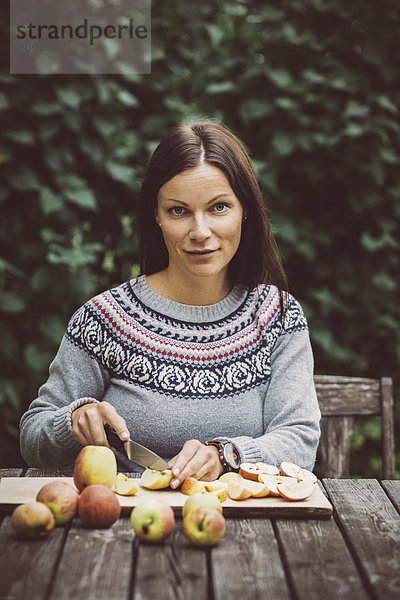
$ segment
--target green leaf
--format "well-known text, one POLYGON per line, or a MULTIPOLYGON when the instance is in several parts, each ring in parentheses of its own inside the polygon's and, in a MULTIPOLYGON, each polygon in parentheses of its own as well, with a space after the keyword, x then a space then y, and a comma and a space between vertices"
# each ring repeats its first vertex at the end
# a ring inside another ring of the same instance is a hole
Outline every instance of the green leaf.
POLYGON ((12 292, 4 290, 0 290, 0 312, 9 313, 19 313, 23 312, 26 308, 25 300, 21 297, 12 292))
POLYGON ((95 210, 97 206, 96 198, 94 194, 89 188, 83 188, 78 190, 68 190, 64 192, 64 197, 71 202, 82 208, 90 210, 95 210))
POLYGON ((56 94, 59 100, 68 107, 73 109, 77 109, 80 105, 82 101, 82 97, 74 88, 70 87, 66 87, 62 88, 56 88, 56 94))
POLYGON ((346 106, 343 114, 344 118, 360 117, 364 117, 369 114, 371 108, 367 105, 364 105, 354 100, 349 100, 346 106))
POLYGON ((282 132, 277 134, 273 137, 272 144, 273 147, 279 155, 284 156, 290 155, 293 151, 295 147, 293 136, 287 134, 282 132))
POLYGON ((64 204, 62 198, 58 194, 53 193, 49 188, 45 187, 40 189, 40 201, 43 212, 46 216, 54 212, 57 212, 63 208, 64 204))
POLYGON ((130 185, 134 176, 134 170, 130 167, 109 161, 105 162, 105 168, 111 177, 116 180, 126 184, 126 185, 130 185))
POLYGON ((211 95, 216 94, 220 94, 229 93, 235 90, 235 86, 233 82, 231 81, 220 81, 222 82, 218 82, 210 83, 206 88, 206 93, 211 95))
POLYGON ((25 130, 9 130, 3 132, 3 135, 9 139, 17 143, 24 145, 33 145, 35 142, 35 138, 31 131, 25 130))
POLYGON ((132 94, 125 90, 120 90, 117 95, 118 100, 125 106, 131 107, 135 107, 138 105, 138 101, 136 97, 132 94))
POLYGON ((32 190, 36 190, 40 188, 40 184, 34 172, 30 168, 26 167, 21 167, 14 173, 9 175, 9 179, 11 183, 14 188, 21 191, 32 190))
POLYGON ((29 343, 26 347, 24 351, 24 356, 27 366, 35 370, 42 371, 48 367, 53 357, 50 353, 45 353, 41 351, 39 347, 35 344, 29 343))
POLYGON ((0 111, 2 111, 7 109, 11 106, 7 97, 4 93, 0 92, 0 111))
POLYGON ((36 101, 30 108, 31 111, 36 114, 44 117, 51 115, 58 114, 63 111, 61 107, 58 103, 54 102, 40 101, 36 101))

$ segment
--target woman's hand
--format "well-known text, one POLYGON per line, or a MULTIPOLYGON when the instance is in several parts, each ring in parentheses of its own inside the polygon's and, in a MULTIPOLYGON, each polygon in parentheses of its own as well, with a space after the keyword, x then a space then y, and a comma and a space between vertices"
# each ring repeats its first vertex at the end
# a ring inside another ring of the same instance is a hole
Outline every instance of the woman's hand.
POLYGON ((127 440, 130 436, 125 420, 121 417, 110 403, 103 401, 104 402, 86 404, 73 411, 71 417, 73 434, 76 440, 84 446, 89 445, 94 445, 111 447, 106 436, 104 425, 107 424, 114 429, 121 440, 127 440))
POLYGON ((177 488, 187 477, 192 476, 200 480, 211 481, 217 479, 222 472, 223 468, 219 458, 218 449, 214 446, 207 446, 203 444, 198 440, 193 439, 186 442, 180 452, 168 462, 174 477, 169 485, 173 488, 177 488))

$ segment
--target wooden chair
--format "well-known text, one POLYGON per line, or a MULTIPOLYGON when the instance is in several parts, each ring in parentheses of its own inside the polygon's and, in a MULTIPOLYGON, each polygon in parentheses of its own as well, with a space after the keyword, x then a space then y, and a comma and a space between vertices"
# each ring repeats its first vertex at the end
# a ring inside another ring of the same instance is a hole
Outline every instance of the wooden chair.
POLYGON ((380 415, 382 420, 382 479, 394 479, 395 471, 395 461, 392 378, 371 379, 355 377, 315 375, 314 379, 322 416, 321 423, 321 436, 319 450, 319 461, 321 476, 332 478, 350 478, 350 456, 354 417, 368 415, 380 415))

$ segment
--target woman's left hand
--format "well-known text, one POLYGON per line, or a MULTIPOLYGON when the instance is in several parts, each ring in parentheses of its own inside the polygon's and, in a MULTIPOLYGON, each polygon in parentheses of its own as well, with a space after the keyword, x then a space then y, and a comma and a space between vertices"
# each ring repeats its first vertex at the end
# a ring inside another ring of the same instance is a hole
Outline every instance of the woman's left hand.
POLYGON ((173 488, 177 488, 187 477, 192 476, 199 480, 212 481, 216 479, 221 475, 223 468, 219 458, 218 449, 214 446, 207 446, 203 444, 198 440, 193 439, 187 441, 180 452, 168 462, 174 477, 169 485, 173 488))

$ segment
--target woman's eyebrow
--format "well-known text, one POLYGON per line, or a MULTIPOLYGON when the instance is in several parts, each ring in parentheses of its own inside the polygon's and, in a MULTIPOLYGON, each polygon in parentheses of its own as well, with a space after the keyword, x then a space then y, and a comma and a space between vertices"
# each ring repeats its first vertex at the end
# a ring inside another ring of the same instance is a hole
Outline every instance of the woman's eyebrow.
MULTIPOLYGON (((207 204, 210 204, 214 202, 222 197, 228 197, 232 196, 232 194, 227 192, 219 194, 208 201, 207 204)), ((189 206, 186 202, 170 197, 169 197, 164 200, 166 201, 175 203, 179 203, 185 206, 189 206)))

